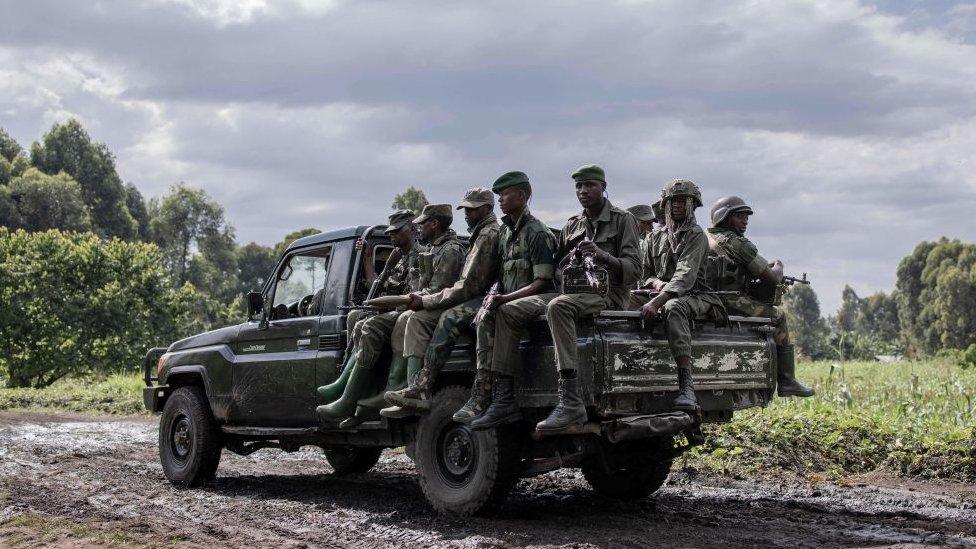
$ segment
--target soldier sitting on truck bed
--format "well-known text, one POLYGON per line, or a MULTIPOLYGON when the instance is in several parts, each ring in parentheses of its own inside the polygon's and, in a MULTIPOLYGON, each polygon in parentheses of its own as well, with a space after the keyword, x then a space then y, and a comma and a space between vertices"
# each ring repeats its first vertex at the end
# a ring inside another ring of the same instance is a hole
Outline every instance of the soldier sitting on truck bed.
MULTIPOLYGON (((638 289, 643 288, 645 282, 653 271, 652 259, 647 251, 651 248, 655 230, 662 228, 654 226, 660 216, 660 203, 656 202, 652 205, 638 205, 627 208, 637 219, 641 234, 639 244, 640 251, 641 271, 638 283, 638 289)), ((637 310, 651 298, 643 294, 630 293, 627 304, 627 310, 637 310)))
POLYGON ((449 357, 462 329, 470 327, 488 289, 498 276, 498 266, 495 253, 498 245, 499 225, 493 212, 494 200, 492 192, 479 186, 467 191, 457 209, 463 209, 470 233, 469 248, 459 280, 452 286, 434 294, 424 295, 417 293, 411 294, 404 344, 409 384, 407 388, 386 393, 385 400, 393 406, 379 412, 386 417, 408 417, 429 409, 434 380, 449 357))
MULTIPOLYGON (((316 411, 322 419, 331 420, 347 418, 340 424, 340 428, 352 428, 365 421, 379 419, 379 410, 383 407, 382 393, 386 390, 397 390, 405 384, 406 373, 403 340, 407 318, 398 310, 377 314, 364 321, 356 352, 355 365, 341 397, 331 404, 318 407, 316 411), (393 353, 386 389, 377 394, 372 368, 388 341, 391 345, 393 353)), ((431 245, 428 249, 417 252, 410 268, 416 275, 411 274, 409 287, 404 291, 434 292, 452 284, 458 277, 465 249, 450 226, 454 218, 448 204, 426 205, 422 214, 411 222, 420 225, 421 238, 431 245)), ((394 239, 395 244, 400 245, 402 240, 394 239)))
POLYGON ((789 336, 785 314, 781 308, 758 300, 747 293, 747 284, 750 278, 758 278, 764 285, 777 286, 783 281, 783 263, 777 259, 769 263, 759 254, 756 246, 744 236, 752 210, 741 197, 728 196, 718 200, 711 208, 712 228, 708 229, 708 238, 711 251, 724 262, 714 289, 740 292, 738 295, 722 296, 728 312, 748 316, 772 318, 775 329, 773 336, 776 346, 778 373, 778 396, 791 396, 808 397, 814 395, 814 390, 805 386, 795 378, 795 352, 789 336))
POLYGON ((532 191, 527 174, 516 171, 501 175, 494 183, 492 189, 499 197, 499 207, 504 214, 494 261, 500 267, 495 290, 485 297, 480 311, 486 312, 477 324, 476 375, 470 398, 453 417, 454 421, 467 424, 484 415, 488 406, 494 406, 504 420, 513 421, 519 418, 514 392, 515 361, 519 343, 516 334, 499 331, 496 335, 496 321, 518 312, 519 303, 528 297, 553 291, 555 239, 548 227, 531 215, 527 207, 532 191), (495 343, 502 343, 501 357, 495 351, 495 343))
POLYGON ((647 284, 658 293, 641 308, 644 319, 650 319, 661 312, 664 318, 670 348, 677 364, 679 387, 678 395, 673 404, 674 410, 697 411, 698 405, 694 390, 691 368, 691 320, 701 318, 720 318, 724 316, 723 304, 717 295, 707 293, 704 264, 708 251, 708 243, 705 233, 695 220, 694 209, 702 205, 700 190, 692 181, 677 179, 666 184, 662 192, 661 202, 665 217, 664 226, 649 252, 653 259, 653 272, 647 284))

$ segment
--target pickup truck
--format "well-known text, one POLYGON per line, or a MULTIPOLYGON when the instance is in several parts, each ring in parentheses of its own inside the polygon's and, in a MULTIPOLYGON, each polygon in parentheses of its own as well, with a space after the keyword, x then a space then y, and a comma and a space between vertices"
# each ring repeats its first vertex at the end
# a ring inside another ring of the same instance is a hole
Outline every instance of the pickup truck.
POLYGON ((393 248, 380 229, 359 226, 305 237, 294 241, 282 255, 262 291, 249 293, 247 321, 193 336, 147 352, 144 362, 144 406, 159 414, 159 453, 166 478, 178 487, 198 486, 215 476, 223 449, 245 456, 266 447, 292 452, 306 445, 321 447, 335 474, 365 473, 376 464, 384 448, 404 447, 415 463, 422 489, 433 508, 445 514, 468 515, 496 509, 519 478, 577 466, 595 491, 615 498, 642 498, 664 485, 674 458, 703 441, 700 424, 730 421, 735 411, 768 404, 775 392, 776 363, 769 319, 731 316, 726 323, 694 322, 693 367, 701 413, 691 415, 669 409, 677 388, 676 368, 660 321, 643 323, 636 312, 607 311, 583 321, 578 334, 580 376, 590 421, 568 434, 541 437, 533 427, 557 402, 557 375, 551 337, 543 316, 533 322, 521 344, 522 360, 518 397, 524 420, 495 429, 474 432, 450 418, 466 401, 474 375, 473 333, 462 338, 438 379, 430 411, 418 418, 384 419, 346 430, 320 422, 313 410, 323 403, 315 389, 337 378, 346 348, 345 307, 361 302, 366 293, 362 253, 356 250, 355 241, 363 236, 374 248, 377 273, 393 248))

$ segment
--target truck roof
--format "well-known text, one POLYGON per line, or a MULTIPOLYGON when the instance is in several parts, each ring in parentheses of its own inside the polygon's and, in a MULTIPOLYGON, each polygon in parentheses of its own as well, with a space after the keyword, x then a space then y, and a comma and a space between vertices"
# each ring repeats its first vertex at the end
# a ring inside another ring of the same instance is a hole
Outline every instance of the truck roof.
POLYGON ((341 228, 323 232, 299 238, 289 244, 288 250, 295 248, 324 243, 339 240, 343 240, 353 238, 362 234, 368 227, 361 225, 360 226, 341 228))

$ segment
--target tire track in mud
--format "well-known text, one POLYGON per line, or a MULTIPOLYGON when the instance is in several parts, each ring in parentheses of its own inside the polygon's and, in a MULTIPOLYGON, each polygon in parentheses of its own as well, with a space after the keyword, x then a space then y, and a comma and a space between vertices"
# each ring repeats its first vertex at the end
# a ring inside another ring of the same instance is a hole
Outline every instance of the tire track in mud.
POLYGON ((224 452, 216 481, 197 490, 179 490, 166 483, 157 459, 155 418, 93 418, 0 412, 0 541, 84 547, 77 532, 53 540, 23 532, 16 517, 38 516, 82 525, 93 533, 122 530, 135 544, 173 544, 189 547, 239 546, 316 547, 468 547, 523 546, 623 547, 656 545, 812 547, 918 545, 976 547, 976 489, 915 483, 915 491, 896 486, 839 486, 835 484, 726 478, 675 473, 668 485, 652 497, 638 502, 618 502, 592 493, 577 470, 564 470, 522 481, 496 516, 459 519, 436 516, 428 507, 417 484, 412 462, 400 451, 387 450, 371 473, 335 478, 320 451, 310 448, 291 454, 269 449, 244 457, 224 452))

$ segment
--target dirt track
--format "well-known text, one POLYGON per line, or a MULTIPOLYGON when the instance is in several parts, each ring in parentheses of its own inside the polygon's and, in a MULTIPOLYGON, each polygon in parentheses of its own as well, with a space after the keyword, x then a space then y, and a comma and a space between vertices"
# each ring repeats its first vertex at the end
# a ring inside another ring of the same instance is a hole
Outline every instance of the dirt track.
POLYGON ((245 458, 224 452, 217 480, 205 489, 176 490, 165 481, 156 454, 156 418, 101 418, 0 412, 0 546, 36 546, 83 547, 100 544, 201 546, 354 547, 504 547, 755 546, 801 547, 923 545, 976 547, 976 487, 937 483, 905 482, 882 478, 860 479, 848 486, 794 481, 739 480, 674 473, 668 485, 645 502, 621 503, 594 495, 576 471, 566 470, 521 482, 498 517, 463 520, 441 518, 431 513, 415 481, 412 462, 401 452, 387 451, 372 473, 347 478, 335 478, 321 453, 310 448, 294 454, 265 449, 245 458))

